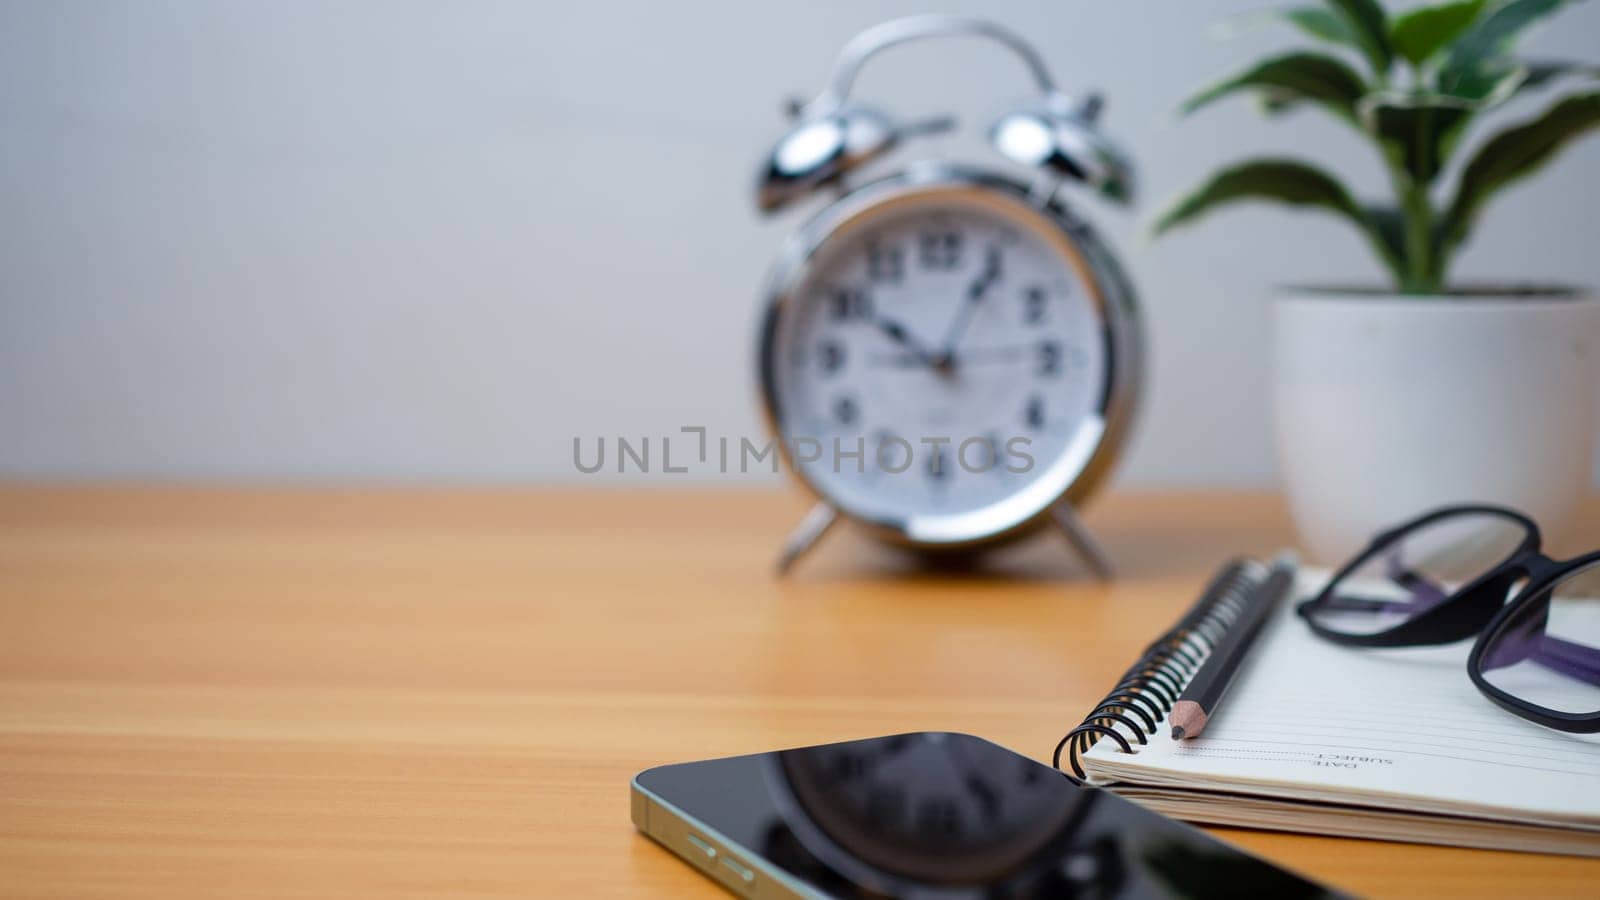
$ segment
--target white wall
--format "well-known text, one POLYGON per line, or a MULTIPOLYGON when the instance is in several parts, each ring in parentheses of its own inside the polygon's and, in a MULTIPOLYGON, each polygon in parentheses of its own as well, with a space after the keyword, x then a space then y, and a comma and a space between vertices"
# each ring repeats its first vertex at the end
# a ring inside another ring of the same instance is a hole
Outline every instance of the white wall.
MULTIPOLYGON (((780 128, 779 98, 816 91, 840 43, 867 23, 928 8, 912 2, 483 3, 2 3, 0 7, 0 478, 573 480, 572 436, 658 434, 696 423, 722 434, 760 434, 750 372, 757 286, 771 252, 797 219, 759 222, 750 203, 754 164, 780 128)), ((1099 85, 1110 94, 1106 121, 1140 156, 1147 194, 1136 216, 1085 205, 1123 252, 1143 290, 1153 334, 1153 389, 1123 483, 1265 485, 1274 479, 1266 414, 1265 299, 1274 283, 1377 278, 1361 244, 1338 223, 1274 210, 1243 211, 1154 245, 1141 235, 1149 210, 1213 165, 1247 152, 1310 152, 1372 190, 1382 185, 1369 149, 1312 113, 1267 124, 1242 100, 1180 124, 1169 113, 1185 92, 1294 37, 1275 29, 1220 45, 1204 37, 1209 22, 1266 2, 1056 2, 945 2, 946 11, 984 12, 1037 38, 1065 86, 1099 85)), ((1572 150, 1543 178, 1499 200, 1461 268, 1463 276, 1600 283, 1594 217, 1600 206, 1600 139, 1572 150)), ((975 127, 1025 88, 1019 68, 989 48, 957 44, 910 50, 867 71, 860 93, 906 113, 957 109, 975 127)), ((1594 60, 1600 3, 1570 11, 1532 45, 1544 55, 1594 60)))

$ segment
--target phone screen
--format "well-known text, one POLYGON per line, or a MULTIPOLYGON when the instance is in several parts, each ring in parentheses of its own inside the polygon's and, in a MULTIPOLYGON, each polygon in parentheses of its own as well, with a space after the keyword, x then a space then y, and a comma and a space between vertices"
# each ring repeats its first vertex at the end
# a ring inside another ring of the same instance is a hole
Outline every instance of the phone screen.
POLYGON ((691 829, 706 831, 818 892, 842 897, 1007 897, 1189 898, 1259 896, 1302 898, 1338 896, 1327 889, 1108 792, 1074 785, 1057 771, 990 742, 968 735, 931 731, 652 768, 638 775, 636 785, 673 809, 651 815, 679 813, 691 829))

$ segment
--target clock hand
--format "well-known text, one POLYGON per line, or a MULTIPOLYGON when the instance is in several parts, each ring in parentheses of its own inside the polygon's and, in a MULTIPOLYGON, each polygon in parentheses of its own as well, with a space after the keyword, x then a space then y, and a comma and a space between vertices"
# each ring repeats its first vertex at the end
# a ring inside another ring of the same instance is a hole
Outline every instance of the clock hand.
MULTIPOLYGON (((958 365, 1009 362, 1025 359, 1030 353, 1037 352, 1037 345, 1012 345, 995 347, 973 348, 948 357, 950 365, 958 365)), ((918 354, 898 353, 876 355, 869 358, 869 363, 877 367, 898 368, 912 368, 930 364, 934 361, 918 354)))
POLYGON ((959 354, 958 360, 962 363, 1005 362, 1015 361, 1025 357, 1036 350, 1036 345, 1030 344, 980 348, 973 348, 959 354))
POLYGON ((924 347, 904 326, 895 321, 876 317, 873 322, 879 330, 896 342, 910 351, 910 358, 919 364, 939 367, 938 358, 924 347))
POLYGON ((936 359, 930 354, 911 352, 898 352, 871 355, 868 359, 868 365, 877 368, 897 368, 902 369, 936 367, 941 360, 936 359))
POLYGON ((978 305, 1000 275, 1000 247, 992 244, 987 247, 984 268, 970 286, 946 334, 939 357, 953 365, 955 349, 978 305))

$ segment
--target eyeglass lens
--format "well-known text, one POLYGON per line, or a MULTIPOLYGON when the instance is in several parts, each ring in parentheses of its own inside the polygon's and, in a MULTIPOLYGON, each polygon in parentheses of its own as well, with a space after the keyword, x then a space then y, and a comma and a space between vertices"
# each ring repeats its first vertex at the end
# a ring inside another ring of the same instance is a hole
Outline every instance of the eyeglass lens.
POLYGON ((1445 601, 1455 592, 1503 563, 1517 551, 1528 534, 1524 524, 1504 516, 1479 512, 1466 512, 1441 518, 1401 533, 1366 557, 1356 568, 1332 585, 1325 600, 1308 610, 1309 616, 1326 629, 1350 635, 1368 635, 1386 632, 1445 601))
POLYGON ((1479 670, 1488 683, 1515 697, 1556 712, 1580 714, 1600 712, 1600 561, 1565 575, 1560 581, 1519 607, 1502 626, 1486 637, 1479 670))

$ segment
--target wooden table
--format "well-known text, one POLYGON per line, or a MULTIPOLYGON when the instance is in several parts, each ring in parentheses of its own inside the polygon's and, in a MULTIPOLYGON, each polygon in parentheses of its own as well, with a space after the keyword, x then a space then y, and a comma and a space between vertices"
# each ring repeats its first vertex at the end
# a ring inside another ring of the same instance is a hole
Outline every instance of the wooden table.
MULTIPOLYGON (((925 572, 847 532, 837 533, 787 581, 772 577, 773 553, 802 506, 791 494, 0 488, 0 894, 7 896, 529 896, 719 894, 710 884, 630 827, 628 777, 647 765, 915 729, 970 730, 1039 758, 1229 553, 1271 551, 1290 537, 1278 501, 1244 495, 1116 496, 1089 512, 1125 577, 1109 586, 1073 581, 1073 566, 1048 535, 969 574, 925 572)), ((1223 837, 1349 891, 1392 896, 1591 895, 1600 888, 1600 862, 1220 829, 1223 837)), ((1600 535, 1600 508, 1591 508, 1586 534, 1600 535)))

